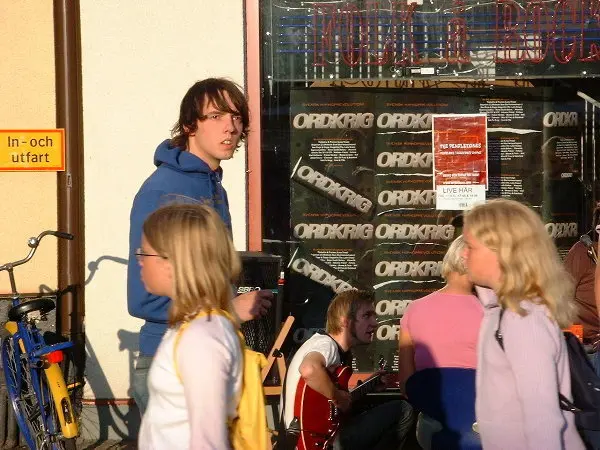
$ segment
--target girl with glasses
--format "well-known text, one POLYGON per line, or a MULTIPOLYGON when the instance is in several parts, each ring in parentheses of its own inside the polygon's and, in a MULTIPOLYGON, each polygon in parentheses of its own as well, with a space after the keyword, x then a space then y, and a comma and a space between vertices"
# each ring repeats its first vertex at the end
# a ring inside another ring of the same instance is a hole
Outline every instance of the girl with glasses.
POLYGON ((144 223, 141 247, 136 253, 141 269, 141 277, 147 292, 172 299, 169 309, 168 329, 159 346, 149 372, 148 385, 150 396, 147 409, 143 417, 138 444, 140 449, 153 449, 230 448, 227 422, 235 417, 242 383, 242 354, 236 330, 238 325, 222 315, 210 314, 217 310, 231 313, 232 286, 240 273, 240 261, 224 224, 213 208, 197 204, 181 204, 163 207, 152 213, 144 223), (177 332, 185 322, 185 332, 177 332))

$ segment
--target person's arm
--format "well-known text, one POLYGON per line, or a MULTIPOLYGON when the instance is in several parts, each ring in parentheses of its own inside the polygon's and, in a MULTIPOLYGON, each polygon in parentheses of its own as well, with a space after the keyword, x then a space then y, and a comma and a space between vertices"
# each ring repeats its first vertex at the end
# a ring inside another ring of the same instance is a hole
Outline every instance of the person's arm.
POLYGON ((399 358, 398 362, 399 374, 399 380, 401 391, 405 393, 405 384, 409 377, 416 371, 414 359, 414 345, 408 330, 404 327, 400 327, 399 344, 399 358))
POLYGON ((158 208, 165 193, 161 191, 147 191, 136 196, 132 208, 130 216, 129 253, 127 280, 127 298, 129 315, 145 320, 160 323, 166 323, 168 320, 168 310, 170 299, 167 297, 157 296, 147 292, 142 282, 140 274, 140 267, 134 252, 140 247, 144 221, 154 211, 158 208))
MULTIPOLYGON (((577 243, 571 247, 565 258, 563 263, 565 268, 574 280, 575 286, 579 285, 586 270, 585 263, 589 261, 591 265, 591 261, 584 247, 579 243, 577 243)), ((587 267, 589 270, 589 265, 587 267)))
POLYGON ((508 310, 503 319, 503 339, 505 353, 514 376, 506 383, 515 383, 518 398, 523 412, 524 428, 528 449, 562 450, 562 431, 566 425, 559 404, 559 384, 555 360, 557 349, 557 339, 563 339, 558 335, 552 336, 554 332, 547 322, 549 319, 541 315, 531 313, 527 316, 521 317, 508 310))
MULTIPOLYGON (((597 307, 597 311, 600 316, 600 267, 597 263, 595 267, 594 282, 594 290, 595 302, 597 307)), ((597 254, 600 254, 600 241, 599 239, 598 243, 597 254)))
POLYGON ((314 390, 332 401, 338 407, 344 411, 350 408, 350 397, 348 392, 342 391, 337 388, 332 381, 327 370, 325 358, 320 352, 310 352, 304 358, 299 367, 299 371, 301 376, 308 386, 314 390))
POLYGON ((236 365, 240 365, 239 370, 241 370, 241 359, 236 362, 239 345, 236 341, 237 337, 233 331, 227 332, 226 325, 221 318, 213 316, 210 321, 201 319, 201 323, 193 323, 184 331, 177 348, 176 359, 184 390, 190 428, 189 449, 229 449, 228 414, 231 386, 235 381, 233 370, 236 365))

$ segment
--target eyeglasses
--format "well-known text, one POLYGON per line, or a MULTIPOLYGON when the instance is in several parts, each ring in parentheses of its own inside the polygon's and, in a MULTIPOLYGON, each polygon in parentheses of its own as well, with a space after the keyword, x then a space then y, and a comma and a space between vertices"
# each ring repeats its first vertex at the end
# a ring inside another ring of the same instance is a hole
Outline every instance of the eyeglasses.
POLYGON ((141 248, 138 248, 134 253, 138 261, 142 260, 145 257, 159 257, 164 259, 168 259, 167 257, 162 255, 156 254, 151 254, 143 252, 141 248))

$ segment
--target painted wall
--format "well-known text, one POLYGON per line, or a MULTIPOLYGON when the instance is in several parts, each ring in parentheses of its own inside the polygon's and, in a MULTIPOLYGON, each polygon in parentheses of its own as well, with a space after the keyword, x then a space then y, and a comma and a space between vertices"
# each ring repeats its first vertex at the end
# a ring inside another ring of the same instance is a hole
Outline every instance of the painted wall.
MULTIPOLYGON (((40 2, 36 0, 0 1, 0 59, 2 66, 0 73, 0 129, 51 129, 56 127, 54 40, 52 2, 40 2)), ((22 258, 28 251, 27 238, 47 229, 55 229, 57 222, 56 172, 19 172, 0 172, 0 191, 2 198, 2 213, 0 217, 0 264, 22 258)), ((56 262, 56 240, 50 237, 45 239, 31 262, 15 270, 19 290, 23 292, 37 292, 41 284, 56 288, 57 277, 56 262)), ((10 288, 6 271, 0 274, 0 292, 8 292, 10 288)))
MULTIPOLYGON (((85 398, 129 398, 130 377, 138 342, 138 332, 142 322, 129 316, 126 305, 126 260, 128 252, 129 214, 133 198, 142 182, 153 170, 153 154, 157 145, 166 138, 178 115, 179 104, 187 89, 197 80, 211 76, 226 76, 243 85, 244 79, 244 37, 242 0, 221 1, 197 0, 126 2, 119 0, 81 0, 81 22, 85 161, 86 259, 88 267, 86 291, 87 381, 85 398)), ((240 251, 246 248, 246 199, 245 152, 242 147, 231 161, 224 163, 224 184, 229 194, 235 244, 240 251)))

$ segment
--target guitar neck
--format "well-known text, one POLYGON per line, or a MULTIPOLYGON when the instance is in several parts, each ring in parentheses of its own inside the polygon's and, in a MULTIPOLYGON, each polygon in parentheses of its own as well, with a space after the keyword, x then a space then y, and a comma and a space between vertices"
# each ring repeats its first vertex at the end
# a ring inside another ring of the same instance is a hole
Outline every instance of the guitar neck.
POLYGON ((381 375, 377 374, 369 378, 359 385, 350 391, 352 401, 355 401, 367 394, 373 392, 378 385, 379 384, 381 375))

